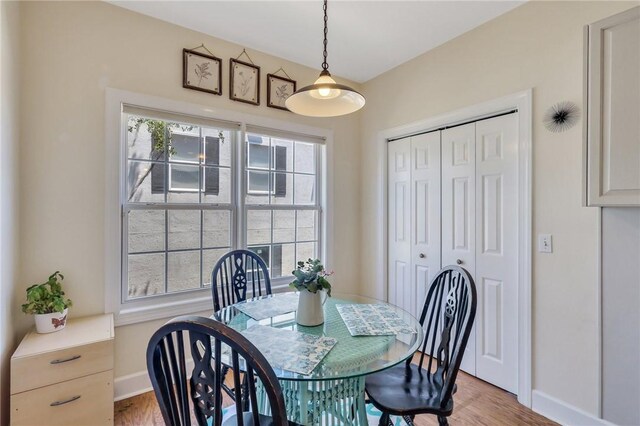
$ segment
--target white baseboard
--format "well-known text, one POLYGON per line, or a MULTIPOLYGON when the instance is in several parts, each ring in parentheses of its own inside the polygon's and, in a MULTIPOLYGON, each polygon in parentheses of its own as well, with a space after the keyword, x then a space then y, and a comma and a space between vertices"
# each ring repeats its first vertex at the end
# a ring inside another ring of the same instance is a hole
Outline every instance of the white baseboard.
POLYGON ((608 422, 567 403, 537 390, 533 390, 532 395, 532 410, 550 419, 563 425, 572 426, 613 426, 613 424, 608 422))
MULTIPOLYGON (((152 389, 150 379, 146 370, 115 378, 114 383, 114 401, 118 401, 151 391, 152 389)), ((194 364, 192 359, 188 359, 186 362, 186 367, 189 378, 194 365, 194 364)))

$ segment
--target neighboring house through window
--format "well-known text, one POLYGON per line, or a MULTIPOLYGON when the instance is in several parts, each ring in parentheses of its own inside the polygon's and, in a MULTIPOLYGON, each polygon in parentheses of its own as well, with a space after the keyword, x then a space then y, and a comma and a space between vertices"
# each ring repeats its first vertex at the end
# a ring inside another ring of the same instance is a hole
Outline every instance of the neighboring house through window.
POLYGON ((324 150, 323 139, 246 125, 247 132, 240 132, 240 124, 152 110, 124 105, 122 116, 124 147, 121 206, 121 266, 121 306, 149 308, 176 300, 185 302, 194 297, 209 297, 212 269, 220 257, 230 250, 245 247, 261 256, 268 265, 274 289, 286 286, 298 260, 319 257, 322 250, 321 166, 324 150))

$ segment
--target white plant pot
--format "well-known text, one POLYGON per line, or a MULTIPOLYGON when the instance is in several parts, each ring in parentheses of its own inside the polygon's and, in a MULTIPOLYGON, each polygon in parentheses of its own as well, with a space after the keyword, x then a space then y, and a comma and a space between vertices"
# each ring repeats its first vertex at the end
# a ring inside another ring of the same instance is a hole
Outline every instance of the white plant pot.
POLYGON ((66 309, 61 313, 57 312, 48 314, 35 314, 36 329, 37 333, 43 334, 52 332, 59 331, 65 328, 67 320, 68 309, 66 309))
POLYGON ((327 296, 325 291, 320 291, 313 293, 305 290, 299 291, 299 298, 298 309, 296 315, 296 319, 297 323, 303 326, 316 326, 324 323, 324 313, 323 306, 327 296), (324 301, 323 298, 323 293, 324 295, 324 301))

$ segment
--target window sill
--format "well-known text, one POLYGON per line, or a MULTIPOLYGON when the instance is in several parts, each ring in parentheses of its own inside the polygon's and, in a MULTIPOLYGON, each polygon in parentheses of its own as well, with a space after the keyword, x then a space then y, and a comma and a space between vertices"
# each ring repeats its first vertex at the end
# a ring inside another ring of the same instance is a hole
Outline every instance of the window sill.
MULTIPOLYGON (((213 305, 210 291, 207 290, 206 296, 194 295, 194 297, 188 299, 176 300, 155 303, 145 306, 135 306, 129 307, 125 304, 121 305, 119 312, 114 313, 115 321, 115 326, 122 326, 162 319, 170 319, 182 315, 195 314, 205 312, 213 314, 213 305)), ((272 281, 272 293, 275 294, 288 292, 292 291, 289 285, 291 278, 277 278, 272 281)))
POLYGON ((213 305, 211 295, 209 292, 206 296, 198 296, 188 299, 173 301, 154 303, 153 305, 129 307, 125 305, 121 305, 119 312, 114 312, 115 322, 115 326, 121 326, 162 319, 169 319, 177 316, 205 312, 209 312, 213 315, 213 305))

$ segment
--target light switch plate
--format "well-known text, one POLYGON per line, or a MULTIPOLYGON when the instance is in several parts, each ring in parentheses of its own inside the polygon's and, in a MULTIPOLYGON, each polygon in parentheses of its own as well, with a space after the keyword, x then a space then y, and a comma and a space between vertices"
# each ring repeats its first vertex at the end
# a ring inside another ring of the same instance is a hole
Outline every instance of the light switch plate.
POLYGON ((541 253, 552 253, 553 249, 552 248, 552 235, 550 234, 539 234, 538 239, 538 251, 541 253))

